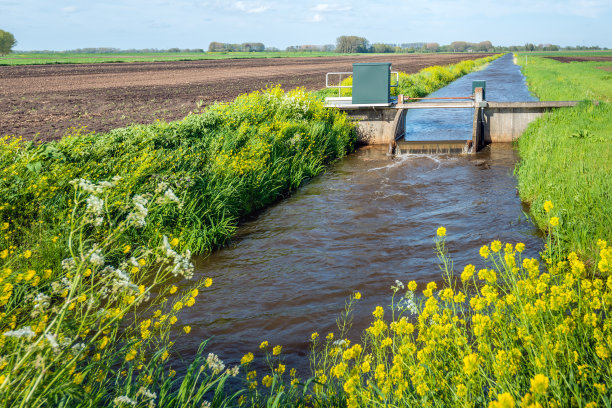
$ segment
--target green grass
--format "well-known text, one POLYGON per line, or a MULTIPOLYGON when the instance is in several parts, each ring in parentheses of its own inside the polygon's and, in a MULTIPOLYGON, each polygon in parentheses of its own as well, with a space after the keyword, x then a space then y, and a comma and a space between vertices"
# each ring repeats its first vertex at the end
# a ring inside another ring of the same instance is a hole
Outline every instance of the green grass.
POLYGON ((599 51, 585 50, 583 51, 576 50, 572 51, 544 51, 524 52, 520 52, 521 55, 536 56, 561 56, 565 57, 570 56, 580 56, 584 57, 593 56, 612 56, 612 50, 603 50, 599 51))
POLYGON ((272 58, 313 57, 322 57, 352 55, 357 54, 340 54, 333 52, 231 52, 181 53, 131 53, 93 54, 65 53, 61 52, 55 53, 41 53, 9 54, 0 58, 0 65, 28 65, 51 64, 71 64, 94 63, 129 62, 177 61, 206 60, 231 59, 272 58))
MULTIPOLYGON (((596 68, 603 65, 612 66, 610 62, 581 62, 563 63, 545 58, 529 58, 523 69, 530 90, 542 100, 595 100, 601 103, 585 102, 574 108, 560 109, 546 114, 532 124, 516 143, 521 159, 516 170, 519 192, 522 200, 532 205, 532 216, 542 230, 549 230, 546 214, 542 209, 542 203, 549 200, 560 210, 559 238, 565 251, 576 251, 593 260, 598 252, 594 242, 600 238, 609 241, 612 237, 612 107, 609 102, 612 95, 612 73, 596 68)), ((524 59, 519 56, 518 61, 524 65, 524 59)))

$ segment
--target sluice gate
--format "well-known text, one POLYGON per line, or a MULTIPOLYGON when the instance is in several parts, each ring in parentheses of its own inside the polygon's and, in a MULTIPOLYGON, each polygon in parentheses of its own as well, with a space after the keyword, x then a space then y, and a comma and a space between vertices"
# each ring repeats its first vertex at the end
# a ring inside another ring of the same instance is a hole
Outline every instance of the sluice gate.
POLYGON ((353 73, 347 72, 327 73, 326 86, 330 88, 338 88, 340 93, 343 88, 352 88, 352 96, 326 97, 326 107, 339 109, 346 112, 351 119, 357 122, 357 130, 360 143, 371 145, 389 145, 390 151, 399 152, 403 150, 414 152, 453 152, 474 153, 490 143, 512 142, 520 136, 531 122, 552 109, 575 106, 578 101, 546 101, 498 102, 485 100, 486 81, 472 81, 472 95, 463 97, 433 98, 407 98, 402 95, 392 96, 390 89, 398 85, 391 82, 391 63, 370 63, 366 64, 353 64, 353 73), (404 141, 406 118, 406 114, 409 109, 456 109, 458 108, 473 109, 472 139, 437 141, 404 141), (341 85, 341 76, 353 74, 353 85, 341 85), (340 75, 338 85, 330 85, 329 80, 332 75, 340 75))

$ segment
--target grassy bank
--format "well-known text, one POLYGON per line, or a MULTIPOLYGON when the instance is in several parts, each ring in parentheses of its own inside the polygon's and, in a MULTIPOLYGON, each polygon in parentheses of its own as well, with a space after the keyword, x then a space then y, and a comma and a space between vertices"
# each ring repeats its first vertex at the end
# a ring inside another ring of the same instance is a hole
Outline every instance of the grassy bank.
MULTIPOLYGON (((519 190, 522 200, 532 204, 532 216, 542 230, 547 230, 546 214, 541 210, 543 202, 550 199, 564 210, 558 236, 563 249, 567 251, 576 251, 587 258, 594 259, 598 250, 595 244, 595 238, 612 239, 612 121, 612 84, 610 72, 596 67, 612 66, 611 62, 579 62, 563 63, 544 58, 530 57, 523 69, 529 88, 542 100, 580 100, 599 101, 599 103, 585 102, 574 108, 560 109, 545 115, 531 125, 517 143, 521 160, 516 170, 519 190)), ((518 62, 524 65, 524 58, 519 57, 518 62)))
MULTIPOLYGON (((191 251, 204 252, 224 243, 232 234, 240 217, 266 206, 323 170, 324 166, 352 149, 355 141, 353 127, 340 112, 324 109, 322 104, 300 90, 285 93, 275 88, 238 97, 233 103, 215 105, 182 121, 124 128, 104 134, 80 134, 79 130, 59 141, 42 144, 3 139, 0 144, 0 227, 2 234, 0 256, 0 406, 87 405, 147 406, 151 401, 162 406, 199 405, 205 394, 237 374, 238 367, 227 371, 217 356, 199 354, 187 365, 173 356, 169 329, 180 321, 180 309, 194 305, 198 295, 213 282, 207 279, 191 284, 182 282, 183 292, 173 285, 192 276, 191 251), (181 368, 190 367, 177 381, 173 368, 181 368)), ((223 404, 236 400, 232 397, 219 394, 223 404)), ((189 325, 182 330, 189 335, 189 325)))

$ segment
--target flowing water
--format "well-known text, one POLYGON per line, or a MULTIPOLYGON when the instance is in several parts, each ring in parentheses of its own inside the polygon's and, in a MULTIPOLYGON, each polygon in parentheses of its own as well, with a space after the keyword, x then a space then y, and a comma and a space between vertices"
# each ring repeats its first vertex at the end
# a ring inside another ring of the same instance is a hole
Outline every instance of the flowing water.
MULTIPOLYGON (((472 94, 472 80, 486 80, 486 100, 500 102, 531 101, 538 100, 529 93, 519 66, 514 64, 512 54, 508 54, 491 63, 483 70, 470 73, 428 96, 429 97, 464 97, 472 94)), ((473 109, 409 109, 406 118, 406 140, 464 140, 471 139, 473 114, 473 109)))
MULTIPOLYGON (((535 255, 543 245, 535 228, 524 215, 512 171, 517 158, 510 145, 495 145, 485 151, 472 156, 450 155, 403 155, 392 159, 386 156, 386 148, 364 148, 342 160, 287 199, 271 207, 241 226, 231 246, 196 260, 196 277, 211 276, 214 280, 213 286, 202 291, 195 306, 181 311, 181 323, 191 325, 193 332, 177 341, 178 350, 185 356, 193 355, 200 341, 214 337, 207 350, 234 364, 248 351, 257 352, 260 341, 268 340, 271 346, 281 343, 288 368, 295 367, 307 375, 309 335, 316 331, 324 335, 335 330, 335 321, 350 294, 359 290, 363 295, 354 314, 354 336, 370 322, 372 309, 377 305, 388 306, 391 299, 390 287, 396 279, 405 282, 415 279, 422 287, 429 281, 441 282, 441 275, 434 251, 434 235, 439 225, 447 228, 449 249, 458 270, 470 262, 480 267, 485 265, 477 250, 494 239, 515 243, 524 241, 529 255, 535 255)), ((502 100, 497 94, 513 93, 515 100, 528 99, 522 76, 510 58, 506 57, 491 64, 487 69, 464 77, 448 87, 458 87, 451 95, 470 94, 471 79, 486 79, 489 100, 502 100)), ((471 128, 442 109, 433 120, 408 118, 408 126, 418 126, 423 137, 410 133, 421 140, 431 138, 434 133, 452 139, 446 132, 461 129, 471 135, 471 128)), ((469 111, 466 123, 472 123, 469 111)))

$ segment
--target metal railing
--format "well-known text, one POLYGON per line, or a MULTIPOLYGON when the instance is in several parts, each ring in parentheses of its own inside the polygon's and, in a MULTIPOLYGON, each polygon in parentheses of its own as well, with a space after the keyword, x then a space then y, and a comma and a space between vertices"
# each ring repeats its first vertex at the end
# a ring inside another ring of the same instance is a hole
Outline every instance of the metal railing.
MULTIPOLYGON (((338 88, 338 96, 341 96, 341 90, 344 88, 352 88, 352 85, 342 85, 343 75, 353 76, 353 72, 330 72, 326 74, 326 88, 338 88), (329 82, 330 75, 338 75, 338 85, 330 85, 329 82)), ((391 84, 389 88, 397 87, 399 83, 399 72, 393 71, 392 70, 391 74, 395 74, 396 76, 395 84, 391 84)))

